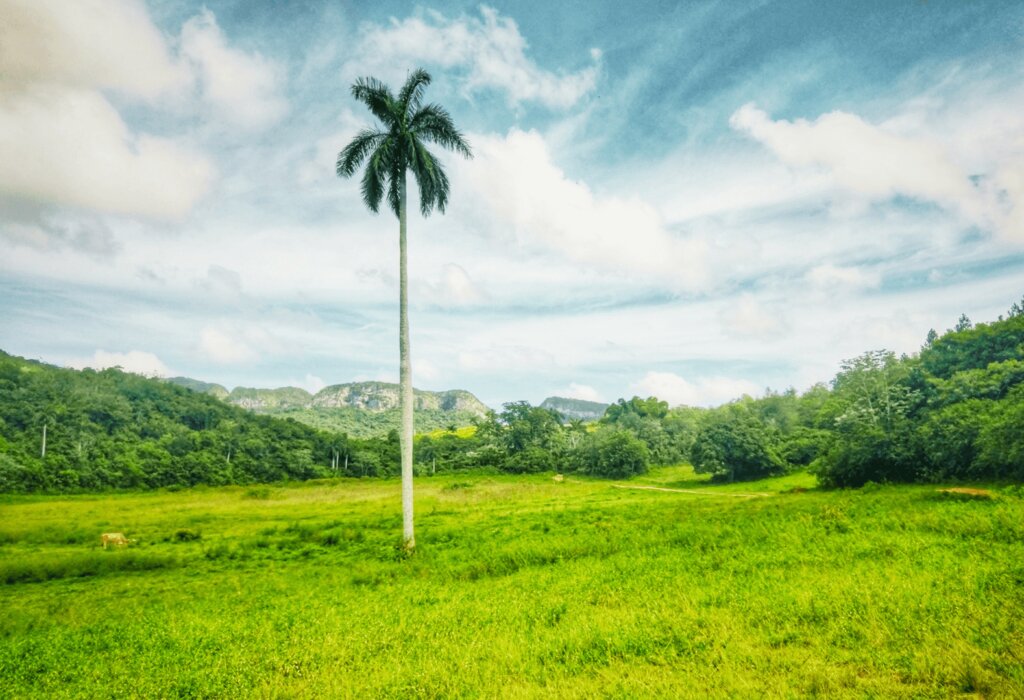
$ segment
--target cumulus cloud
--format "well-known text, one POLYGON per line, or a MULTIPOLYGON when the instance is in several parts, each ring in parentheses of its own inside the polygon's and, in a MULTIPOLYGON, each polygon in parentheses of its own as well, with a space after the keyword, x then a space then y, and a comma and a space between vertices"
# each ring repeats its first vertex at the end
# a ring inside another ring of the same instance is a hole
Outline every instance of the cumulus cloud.
POLYGON ((837 111, 822 115, 813 122, 802 119, 791 122, 784 120, 773 121, 766 113, 752 104, 746 104, 733 114, 729 121, 733 128, 747 133, 764 144, 785 162, 800 166, 819 166, 827 168, 841 185, 868 196, 886 198, 898 194, 944 202, 972 196, 972 185, 939 145, 888 133, 853 114, 837 111))
POLYGON ((153 353, 135 350, 127 352, 114 352, 98 349, 91 358, 69 361, 69 366, 76 369, 81 369, 88 367, 98 370, 119 366, 122 370, 150 377, 166 377, 171 374, 166 365, 153 353))
POLYGON ((558 396, 596 402, 604 402, 604 399, 598 390, 591 386, 572 382, 567 387, 555 392, 558 396))
POLYGON ((112 2, 108 0, 0 0, 0 77, 7 91, 18 85, 54 83, 70 87, 111 89, 130 96, 151 100, 187 87, 191 81, 188 71, 175 62, 161 33, 153 24, 142 2, 135 0, 112 2))
POLYGON ((257 53, 247 53, 230 47, 212 12, 205 8, 201 13, 186 22, 181 31, 181 52, 195 67, 200 79, 202 95, 222 119, 246 129, 256 130, 268 127, 280 120, 288 110, 288 103, 280 94, 283 75, 279 66, 257 53))
POLYGON ((219 120, 248 129, 265 128, 278 120, 288 109, 280 93, 282 70, 259 55, 242 52, 230 46, 208 9, 184 23, 175 53, 169 40, 154 26, 143 3, 135 1, 78 0, 70 3, 53 0, 0 0, 0 195, 13 200, 158 219, 179 219, 189 212, 210 187, 215 169, 207 156, 177 139, 153 136, 131 129, 107 95, 112 92, 173 116, 206 105, 219 120))
POLYGON ((784 319, 769 309, 750 294, 743 294, 737 301, 726 308, 721 315, 722 324, 727 333, 734 336, 763 338, 777 335, 786 330, 787 326, 784 319))
POLYGON ((259 355, 246 339, 239 334, 208 326, 201 331, 199 344, 199 348, 211 361, 221 364, 249 363, 258 359, 259 355))
POLYGON ((680 405, 697 406, 713 406, 722 404, 745 395, 757 395, 760 391, 752 382, 724 377, 714 377, 704 378, 691 382, 674 373, 650 371, 646 373, 643 378, 630 386, 631 392, 643 396, 654 396, 667 402, 672 406, 680 405))
POLYGON ((7 94, 0 105, 0 193, 43 203, 69 205, 111 213, 134 214, 170 219, 183 217, 206 190, 213 176, 213 166, 204 156, 167 139, 132 133, 111 104, 99 92, 40 84, 18 92, 7 94))
POLYGON ((483 300, 485 296, 463 267, 453 263, 447 263, 442 266, 436 281, 424 281, 419 285, 423 288, 417 290, 416 297, 420 299, 425 299, 434 304, 445 307, 456 307, 476 304, 483 300))
POLYGON ((933 203, 961 215, 965 222, 994 230, 1011 238, 1024 238, 1023 176, 1019 165, 1008 162, 999 165, 984 178, 967 171, 938 139, 905 135, 896 131, 900 124, 898 118, 883 126, 872 125, 855 114, 839 111, 823 114, 815 120, 772 120, 768 114, 753 104, 746 104, 731 115, 730 126, 762 143, 782 161, 790 166, 819 168, 828 173, 840 187, 856 195, 875 200, 904 196, 933 203))
POLYGON ((527 43, 514 20, 487 6, 480 6, 480 17, 464 15, 451 20, 436 12, 427 12, 400 21, 393 18, 388 26, 368 25, 364 30, 357 51, 358 58, 350 62, 347 72, 372 73, 404 72, 408 66, 422 64, 458 71, 467 92, 491 89, 504 91, 511 105, 532 101, 560 110, 572 106, 595 87, 599 71, 600 51, 593 48, 589 54, 593 64, 577 72, 556 74, 541 68, 527 56, 527 43))
POLYGON ((656 275, 674 286, 691 289, 701 287, 707 280, 703 263, 706 248, 702 242, 677 237, 666 229, 656 209, 639 198, 623 198, 596 195, 585 183, 571 180, 553 162, 543 136, 514 129, 504 137, 479 135, 471 137, 476 157, 471 161, 455 161, 455 171, 459 189, 475 200, 493 233, 510 234, 521 243, 556 250, 572 261, 606 270, 656 275))

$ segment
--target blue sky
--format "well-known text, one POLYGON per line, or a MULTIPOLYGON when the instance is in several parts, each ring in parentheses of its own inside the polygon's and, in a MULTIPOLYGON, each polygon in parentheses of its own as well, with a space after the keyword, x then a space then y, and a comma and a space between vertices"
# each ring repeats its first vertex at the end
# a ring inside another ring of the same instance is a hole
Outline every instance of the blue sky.
POLYGON ((1024 293, 1024 6, 1014 2, 429 3, 223 2, 0 1, 0 312, 0 349, 65 366, 121 366, 146 373, 181 374, 234 386, 298 385, 314 391, 325 384, 397 377, 397 221, 363 208, 356 183, 333 174, 335 155, 371 117, 347 93, 355 77, 372 74, 396 86, 418 65, 435 77, 427 96, 447 106, 475 149, 472 162, 444 156, 454 188, 447 215, 410 219, 414 382, 419 388, 467 388, 492 405, 555 394, 602 400, 651 393, 675 403, 711 405, 769 387, 801 389, 832 377, 840 361, 869 349, 917 350, 929 328, 948 329, 960 314, 991 321, 1024 293))

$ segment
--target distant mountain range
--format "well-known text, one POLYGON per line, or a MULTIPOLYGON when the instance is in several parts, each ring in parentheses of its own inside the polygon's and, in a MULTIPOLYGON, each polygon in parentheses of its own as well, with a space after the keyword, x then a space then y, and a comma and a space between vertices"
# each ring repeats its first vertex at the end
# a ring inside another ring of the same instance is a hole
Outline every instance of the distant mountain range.
MULTIPOLYGON (((384 434, 400 426, 398 384, 375 381, 339 384, 326 387, 313 394, 299 387, 261 388, 239 387, 230 390, 219 384, 201 381, 186 377, 174 377, 166 381, 201 393, 211 395, 227 403, 258 413, 291 418, 314 427, 345 432, 356 437, 367 437, 384 434)), ((415 405, 415 429, 417 433, 470 425, 475 418, 483 417, 489 408, 470 392, 458 389, 436 392, 414 389, 415 405)), ((540 406, 558 412, 565 420, 591 421, 600 419, 609 405, 604 403, 552 396, 544 400, 540 406)))
POLYGON ((553 410, 558 413, 565 419, 570 420, 575 419, 587 421, 599 420, 603 415, 610 404, 578 399, 559 397, 548 397, 541 403, 541 407, 553 410))
MULTIPOLYGON (((346 432, 353 436, 362 437, 383 434, 400 426, 398 384, 382 382, 363 382, 332 385, 312 394, 298 387, 285 387, 270 389, 237 387, 230 391, 221 385, 183 377, 174 377, 166 381, 195 391, 211 395, 225 402, 258 413, 291 418, 315 427, 346 432)), ((415 407, 415 428, 418 433, 469 425, 473 419, 484 416, 488 407, 467 390, 453 390, 434 392, 414 389, 415 407)))

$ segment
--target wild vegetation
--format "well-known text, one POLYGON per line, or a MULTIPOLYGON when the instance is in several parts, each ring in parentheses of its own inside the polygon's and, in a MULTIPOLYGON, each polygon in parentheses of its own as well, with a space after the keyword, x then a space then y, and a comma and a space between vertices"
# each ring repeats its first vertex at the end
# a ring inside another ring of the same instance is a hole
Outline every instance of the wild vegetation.
POLYGON ((505 697, 832 697, 938 698, 955 696, 1018 697, 1024 694, 1024 502, 1017 488, 975 482, 992 493, 980 498, 940 493, 931 485, 821 491, 805 471, 756 482, 723 484, 681 468, 659 468, 625 483, 576 476, 557 483, 548 475, 448 474, 418 481, 418 552, 406 558, 398 545, 401 516, 396 481, 350 479, 281 486, 235 486, 97 496, 7 496, 0 503, 0 697, 457 697, 501 695, 505 697), (103 551, 98 535, 121 530, 138 544, 103 551))
MULTIPOLYGON (((621 399, 608 407, 600 421, 565 420, 555 411, 517 401, 474 421, 474 430, 459 430, 454 423, 417 436, 414 447, 419 475, 483 469, 513 473, 556 471, 619 478, 642 474, 652 466, 691 462, 697 471, 727 481, 758 479, 808 467, 827 486, 859 486, 866 483, 1024 478, 1024 314, 1016 303, 1006 319, 975 325, 965 318, 942 336, 932 332, 918 355, 898 357, 888 352, 870 352, 846 362, 830 386, 818 385, 799 395, 793 390, 743 398, 715 409, 673 408, 653 397, 621 399)), ((254 415, 208 396, 115 370, 75 372, 0 354, 0 491, 65 491, 262 482, 342 476, 391 476, 399 472, 399 433, 364 439, 267 416, 254 415)))

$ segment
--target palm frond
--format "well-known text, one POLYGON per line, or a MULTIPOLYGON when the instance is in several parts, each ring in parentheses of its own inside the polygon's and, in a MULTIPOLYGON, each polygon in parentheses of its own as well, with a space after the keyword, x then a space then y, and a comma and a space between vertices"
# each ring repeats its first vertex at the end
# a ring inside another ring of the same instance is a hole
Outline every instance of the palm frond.
POLYGON ((418 137, 423 140, 437 144, 447 149, 455 151, 468 158, 472 157, 471 149, 463 136, 454 125, 450 115, 443 107, 435 104, 429 104, 420 108, 410 121, 409 129, 418 137))
POLYGON ((358 78, 350 90, 354 98, 364 103, 381 122, 388 126, 393 126, 403 116, 390 89, 382 82, 372 77, 358 78))
POLYGON ((385 141, 380 144, 369 158, 363 177, 361 188, 363 201, 372 212, 377 213, 384 194, 385 181, 389 168, 391 145, 391 141, 385 141))
POLYGON ((401 217, 401 199, 402 193, 401 188, 404 184, 405 180, 405 168, 404 164, 400 166, 396 159, 392 159, 389 175, 389 183, 387 195, 389 204, 396 217, 401 217))
POLYGON ((336 172, 339 177, 349 177, 353 175, 368 154, 378 147, 387 134, 375 130, 365 129, 358 133, 356 137, 338 154, 336 165, 336 172))
POLYGON ((399 93, 398 101, 402 108, 404 116, 409 118, 417 112, 420 106, 423 92, 430 83, 432 79, 429 73, 420 68, 414 71, 409 77, 399 93))
POLYGON ((426 218, 435 206, 439 212, 444 213, 447 203, 450 188, 448 179, 443 169, 437 160, 423 144, 416 141, 416 158, 411 167, 419 188, 421 213, 426 218))

